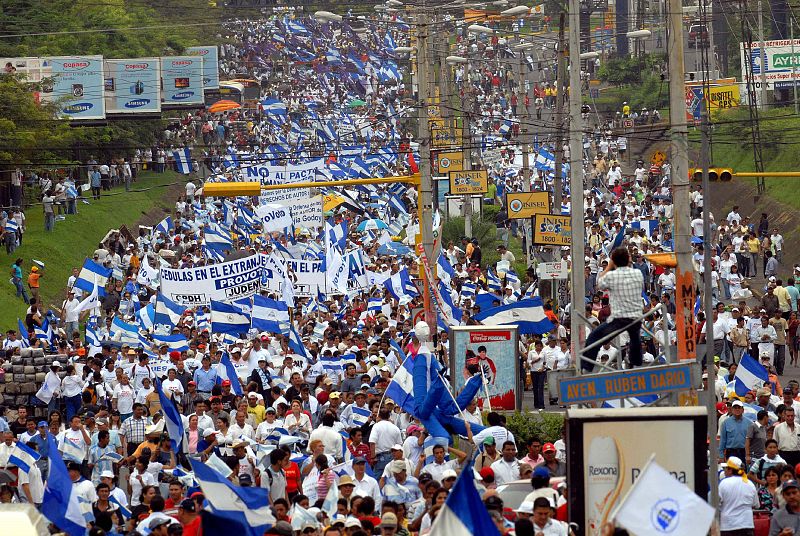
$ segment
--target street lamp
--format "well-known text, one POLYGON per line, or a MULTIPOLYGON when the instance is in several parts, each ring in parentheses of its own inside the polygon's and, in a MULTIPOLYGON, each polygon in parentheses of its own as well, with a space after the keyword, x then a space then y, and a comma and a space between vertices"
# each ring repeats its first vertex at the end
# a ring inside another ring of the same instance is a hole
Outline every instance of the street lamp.
POLYGON ((626 37, 630 39, 644 39, 649 38, 652 34, 650 30, 643 29, 639 30, 631 31, 626 33, 626 37))
POLYGON ((398 0, 386 0, 385 4, 388 6, 393 7, 399 7, 403 6, 403 2, 402 2, 398 0))
POLYGON ((589 60, 598 58, 601 55, 596 51, 591 51, 589 52, 581 53, 580 55, 580 59, 583 60, 589 60))
POLYGON ((473 24, 466 29, 471 33, 494 34, 494 29, 481 25, 473 24))
POLYGON ((318 20, 326 21, 339 22, 343 20, 343 16, 327 11, 318 11, 314 13, 314 17, 318 20))
POLYGON ((536 44, 529 42, 522 42, 514 46, 515 49, 523 50, 532 48, 536 47, 536 44))
POLYGON ((503 11, 501 11, 501 15, 511 16, 524 15, 530 13, 530 8, 523 5, 510 8, 503 11))
POLYGON ((468 63, 469 59, 459 56, 447 56, 445 59, 446 62, 450 64, 464 64, 468 63))
POLYGON ((394 52, 403 54, 404 53, 410 53, 414 51, 415 49, 411 47, 395 47, 394 52))

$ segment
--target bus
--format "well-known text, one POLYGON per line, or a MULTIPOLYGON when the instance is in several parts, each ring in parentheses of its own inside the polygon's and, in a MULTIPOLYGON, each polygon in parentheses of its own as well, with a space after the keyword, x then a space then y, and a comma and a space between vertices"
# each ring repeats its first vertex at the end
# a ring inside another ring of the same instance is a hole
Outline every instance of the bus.
POLYGON ((257 80, 244 78, 237 78, 226 82, 234 83, 242 85, 244 87, 243 98, 245 102, 251 102, 255 103, 259 101, 260 97, 261 85, 257 80))

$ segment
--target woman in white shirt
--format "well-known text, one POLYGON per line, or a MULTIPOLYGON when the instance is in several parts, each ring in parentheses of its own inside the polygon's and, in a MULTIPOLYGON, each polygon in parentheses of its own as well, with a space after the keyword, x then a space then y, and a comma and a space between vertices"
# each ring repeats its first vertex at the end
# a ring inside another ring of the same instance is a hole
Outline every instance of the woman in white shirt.
POLYGON ((182 395, 184 394, 184 390, 180 381, 176 379, 177 372, 175 368, 170 368, 168 371, 168 379, 162 382, 163 391, 172 397, 176 402, 180 403, 182 395))
POLYGON ((69 422, 71 417, 77 413, 81 406, 82 402, 81 394, 84 386, 84 381, 77 373, 76 369, 72 364, 66 367, 66 374, 61 383, 61 391, 66 403, 66 421, 69 422))
POLYGON ((307 414, 302 412, 302 408, 299 401, 296 400, 291 403, 291 413, 285 417, 285 426, 290 434, 302 437, 308 437, 312 431, 312 427, 310 419, 307 414))
POLYGON ((145 486, 152 486, 157 484, 151 473, 147 471, 147 465, 140 457, 136 462, 134 471, 130 474, 129 481, 131 488, 131 506, 133 507, 137 506, 141 503, 140 498, 142 491, 145 486))

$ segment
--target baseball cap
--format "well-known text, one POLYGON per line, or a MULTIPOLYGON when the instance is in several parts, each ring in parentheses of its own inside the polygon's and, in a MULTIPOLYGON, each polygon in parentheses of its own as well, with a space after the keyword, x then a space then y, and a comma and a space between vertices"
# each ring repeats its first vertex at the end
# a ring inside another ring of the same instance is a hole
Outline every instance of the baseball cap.
POLYGON ((495 444, 495 440, 493 436, 487 436, 483 441, 482 443, 485 445, 493 445, 495 444))
POLYGON ((107 471, 102 471, 100 474, 100 478, 114 478, 115 474, 111 471, 105 470, 107 471))
POLYGON ((717 412, 724 415, 728 412, 728 408, 724 402, 719 402, 716 404, 716 408, 717 412))
POLYGON ((395 460, 390 463, 390 471, 393 473, 399 473, 403 471, 407 470, 406 463, 402 460, 395 460))
POLYGON ((279 521, 269 529, 266 534, 270 535, 283 536, 294 536, 294 531, 291 524, 285 521, 279 521))
POLYGON ((397 527, 398 523, 397 516, 391 512, 387 512, 383 514, 381 520, 380 527, 397 527))
POLYGON ((451 478, 457 478, 457 474, 454 470, 450 469, 446 470, 442 473, 442 481, 444 481, 451 478))
POLYGON ((182 500, 178 507, 186 511, 191 512, 195 512, 196 510, 196 503, 192 499, 186 499, 182 500))
POLYGON ((557 449, 555 447, 553 443, 545 443, 542 447, 542 452, 547 452, 551 451, 552 452, 556 452, 557 449))
POLYGON ((152 531, 164 525, 171 523, 171 519, 162 517, 158 517, 150 521, 148 528, 152 531))
POLYGON ((786 491, 791 488, 800 489, 800 484, 798 484, 797 480, 792 480, 787 481, 783 483, 781 487, 781 491, 782 493, 786 491))
POLYGON ((534 469, 532 476, 534 478, 550 478, 550 473, 548 469, 544 467, 539 466, 534 469))
POLYGON ((784 387, 783 392, 783 394, 793 394, 793 391, 791 387, 784 387))
POLYGON ((417 431, 421 430, 423 429, 419 426, 415 424, 412 424, 408 426, 407 431, 407 435, 410 435, 417 431))
POLYGON ((494 473, 493 469, 490 468, 492 467, 484 467, 479 471, 480 477, 484 480, 490 477, 494 479, 494 473))
POLYGON ((47 427, 48 425, 46 421, 39 421, 37 425, 39 427, 47 427))
POLYGON ((360 520, 354 517, 348 517, 346 521, 345 522, 345 528, 361 528, 361 524, 360 520))
POLYGON ((353 464, 355 464, 366 463, 366 459, 363 457, 357 457, 353 460, 353 464))
POLYGON ((744 407, 744 404, 739 400, 734 400, 731 405, 733 407, 744 407))
POLYGON ((399 444, 395 444, 391 446, 390 450, 403 450, 403 447, 399 444))
POLYGON ((230 380, 226 380, 228 379, 224 380, 223 380, 221 384, 223 387, 228 386, 232 385, 231 384, 230 380))

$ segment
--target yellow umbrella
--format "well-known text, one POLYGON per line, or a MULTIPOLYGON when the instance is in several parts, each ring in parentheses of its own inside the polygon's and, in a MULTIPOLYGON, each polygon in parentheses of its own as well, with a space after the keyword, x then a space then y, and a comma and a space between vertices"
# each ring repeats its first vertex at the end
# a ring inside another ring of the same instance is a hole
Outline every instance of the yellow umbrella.
POLYGON ((230 100, 220 100, 209 107, 208 111, 212 113, 217 113, 234 109, 240 108, 241 104, 235 102, 230 100))

